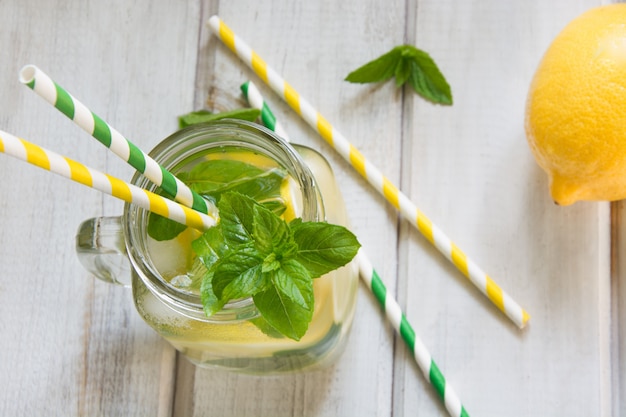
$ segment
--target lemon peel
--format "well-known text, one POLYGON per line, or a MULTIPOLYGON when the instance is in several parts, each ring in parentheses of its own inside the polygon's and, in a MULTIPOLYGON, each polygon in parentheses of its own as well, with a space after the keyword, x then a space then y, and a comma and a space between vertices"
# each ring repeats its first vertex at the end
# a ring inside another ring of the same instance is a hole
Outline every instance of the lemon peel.
POLYGON ((530 86, 526 106, 525 127, 528 143, 536 161, 549 176, 552 199, 559 205, 568 205, 581 200, 607 200, 612 201, 626 198, 626 4, 613 4, 588 10, 570 22, 553 41, 545 53, 536 71, 530 86))

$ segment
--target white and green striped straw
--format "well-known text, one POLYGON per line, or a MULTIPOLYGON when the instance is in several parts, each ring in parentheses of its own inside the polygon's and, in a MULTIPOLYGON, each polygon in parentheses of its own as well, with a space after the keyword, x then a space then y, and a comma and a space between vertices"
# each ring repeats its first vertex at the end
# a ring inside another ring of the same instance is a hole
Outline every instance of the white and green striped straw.
POLYGON ((98 190, 180 223, 199 230, 205 230, 217 224, 214 218, 124 181, 106 174, 36 145, 6 132, 0 130, 0 152, 5 153, 19 159, 87 186, 98 190))
POLYGON ((402 311, 400 306, 389 292, 365 255, 359 252, 357 259, 360 275, 362 279, 383 308, 387 318, 396 332, 400 335, 408 347, 422 372, 438 394, 450 416, 457 417, 469 417, 468 413, 454 390, 446 380, 430 354, 421 340, 416 334, 402 311))
POLYGON ((19 78, 22 83, 26 85, 64 114, 84 130, 132 166, 176 200, 185 205, 217 219, 217 208, 212 204, 193 191, 185 184, 151 158, 83 104, 50 78, 45 72, 33 65, 27 65, 21 69, 19 78))
POLYGON ((287 140, 287 134, 285 130, 277 120, 275 116, 264 100, 260 92, 254 83, 248 81, 241 85, 241 89, 250 106, 261 111, 261 115, 260 115, 263 125, 264 125, 281 137, 287 140))
MULTIPOLYGON (((355 257, 359 270, 359 275, 367 287, 373 294, 384 310, 387 319, 394 329, 401 337, 409 349, 426 378, 433 386, 442 400, 449 414, 454 417, 469 417, 459 398, 453 389, 447 382, 419 337, 417 337, 411 325, 403 313, 399 304, 387 290, 382 280, 374 269, 362 247, 355 257)), ((281 125, 275 117, 256 86, 250 80, 241 86, 245 98, 252 107, 266 113, 262 120, 266 127, 272 130, 281 125), (254 96, 254 100, 249 99, 254 96)), ((283 140, 290 141, 285 130, 281 128, 283 140)))
POLYGON ((436 248, 475 286, 501 311, 509 317, 518 327, 523 328, 530 318, 529 314, 499 286, 451 240, 417 208, 415 204, 403 193, 374 165, 368 160, 304 98, 274 70, 244 41, 238 36, 217 16, 212 16, 207 23, 222 42, 248 66, 334 149, 391 204, 436 248))

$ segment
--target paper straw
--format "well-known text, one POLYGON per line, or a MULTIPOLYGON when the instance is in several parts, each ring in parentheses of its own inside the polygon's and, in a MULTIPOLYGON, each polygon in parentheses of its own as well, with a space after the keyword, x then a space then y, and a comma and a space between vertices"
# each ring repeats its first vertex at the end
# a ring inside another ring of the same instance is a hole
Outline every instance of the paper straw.
POLYGON ((417 335, 403 313, 399 305, 392 295, 388 293, 382 281, 366 257, 359 252, 357 256, 359 271, 362 279, 384 309, 387 318, 396 332, 398 332, 411 351, 413 356, 424 375, 433 386, 443 402, 449 414, 454 417, 461 416, 465 417, 469 416, 454 389, 450 386, 437 366, 423 343, 417 335))
POLYGON ((207 23, 223 43, 245 63, 315 130, 358 172, 380 193, 414 226, 487 297, 495 305, 513 321, 518 327, 523 328, 531 316, 506 293, 455 244, 412 203, 410 199, 394 185, 337 130, 291 86, 217 16, 212 16, 207 23))
POLYGON ((0 151, 21 160, 103 192, 180 223, 199 230, 205 230, 215 225, 217 220, 207 215, 196 211, 175 202, 106 174, 48 150, 3 131, 0 131, 0 151))
MULTIPOLYGON (((469 417, 459 398, 452 387, 448 384, 423 343, 417 336, 398 303, 387 290, 382 280, 373 267, 362 247, 357 254, 355 259, 359 269, 359 275, 366 286, 373 294, 384 310, 387 319, 394 329, 400 336, 410 350, 419 367, 426 378, 433 386, 442 400, 449 414, 454 417, 462 416, 469 417)), ((242 85, 244 96, 252 107, 261 110, 267 110, 266 118, 262 118, 263 123, 272 131, 280 124, 273 114, 253 82, 249 81, 242 85), (254 96, 254 100, 249 99, 254 96)), ((286 131, 282 129, 282 136, 285 140, 290 141, 286 131)))
POLYGON ((84 130, 144 175, 176 200, 189 207, 213 217, 217 217, 217 208, 192 190, 185 184, 161 166, 149 156, 123 136, 119 132, 90 110, 85 105, 56 83, 44 72, 33 65, 27 65, 20 70, 20 82, 26 85, 64 114, 84 130))
POLYGON ((260 92, 254 83, 249 81, 241 85, 241 89, 250 106, 261 111, 261 119, 263 124, 282 138, 287 139, 287 134, 285 130, 277 120, 271 109, 267 106, 260 92))

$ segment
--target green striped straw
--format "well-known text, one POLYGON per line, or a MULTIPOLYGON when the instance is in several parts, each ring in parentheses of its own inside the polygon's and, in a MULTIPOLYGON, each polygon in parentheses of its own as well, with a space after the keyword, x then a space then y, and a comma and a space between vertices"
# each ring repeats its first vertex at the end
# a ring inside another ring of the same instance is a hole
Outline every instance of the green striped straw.
POLYGON ((261 111, 261 118, 263 125, 274 132, 281 137, 287 140, 288 136, 285 130, 277 120, 270 108, 266 104, 260 92, 254 83, 249 81, 241 85, 241 89, 250 106, 261 111))
POLYGON ((50 78, 45 72, 33 65, 27 65, 20 70, 20 82, 26 85, 64 114, 84 130, 144 175, 176 200, 185 205, 214 218, 218 217, 217 208, 192 190, 181 181, 123 136, 119 132, 90 110, 82 103, 50 78))
MULTIPOLYGON (((423 343, 415 333, 398 303, 387 290, 382 280, 374 269, 362 248, 356 256, 360 277, 378 301, 384 310, 386 317, 394 329, 401 337, 408 347, 427 380, 432 384, 445 406, 449 414, 454 417, 469 417, 458 396, 446 380, 423 343)), ((288 136, 275 117, 261 95, 257 87, 249 80, 241 86, 244 96, 252 107, 261 110, 262 120, 266 127, 273 130, 278 126, 281 130, 283 139, 289 141, 288 136)))
POLYGON ((421 340, 415 333, 398 303, 389 292, 367 258, 359 252, 357 260, 361 278, 381 305, 385 312, 387 318, 396 332, 400 335, 408 347, 425 377, 431 384, 443 402, 448 413, 454 417, 470 417, 453 388, 448 383, 421 340))

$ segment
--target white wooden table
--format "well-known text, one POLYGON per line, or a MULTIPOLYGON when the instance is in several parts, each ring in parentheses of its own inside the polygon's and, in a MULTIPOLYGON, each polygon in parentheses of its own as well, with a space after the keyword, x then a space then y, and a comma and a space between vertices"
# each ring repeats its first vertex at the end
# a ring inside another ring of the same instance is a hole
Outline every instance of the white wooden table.
MULTIPOLYGON (((72 1, 0 0, 0 128, 114 175, 129 179, 133 171, 17 80, 21 65, 35 63, 139 146, 148 150, 176 128, 176 117, 224 95, 238 97, 241 82, 255 80, 294 140, 321 150, 332 163, 350 211, 353 228, 386 284, 399 300, 415 330, 472 416, 617 416, 626 414, 626 276, 622 243, 626 234, 623 203, 582 203, 559 208, 550 201, 546 179, 529 152, 523 131, 525 95, 534 70, 551 39, 576 15, 607 0, 559 1, 345 0, 340 2, 248 1, 72 1), (533 319, 524 331, 513 325, 346 163, 226 49, 204 25, 208 17, 217 13, 335 125, 506 291, 528 310, 533 319), (411 43, 431 53, 451 84, 455 101, 452 107, 434 106, 393 85, 359 86, 341 81, 351 70, 400 43, 411 43)), ((321 372, 261 378, 197 369, 175 354, 135 313, 129 291, 93 279, 82 268, 73 251, 77 224, 89 217, 121 214, 121 202, 0 154, 0 416, 80 415, 189 416, 360 416, 447 415, 436 394, 384 318, 378 305, 366 289, 360 287, 357 313, 348 347, 337 365, 321 372)))

